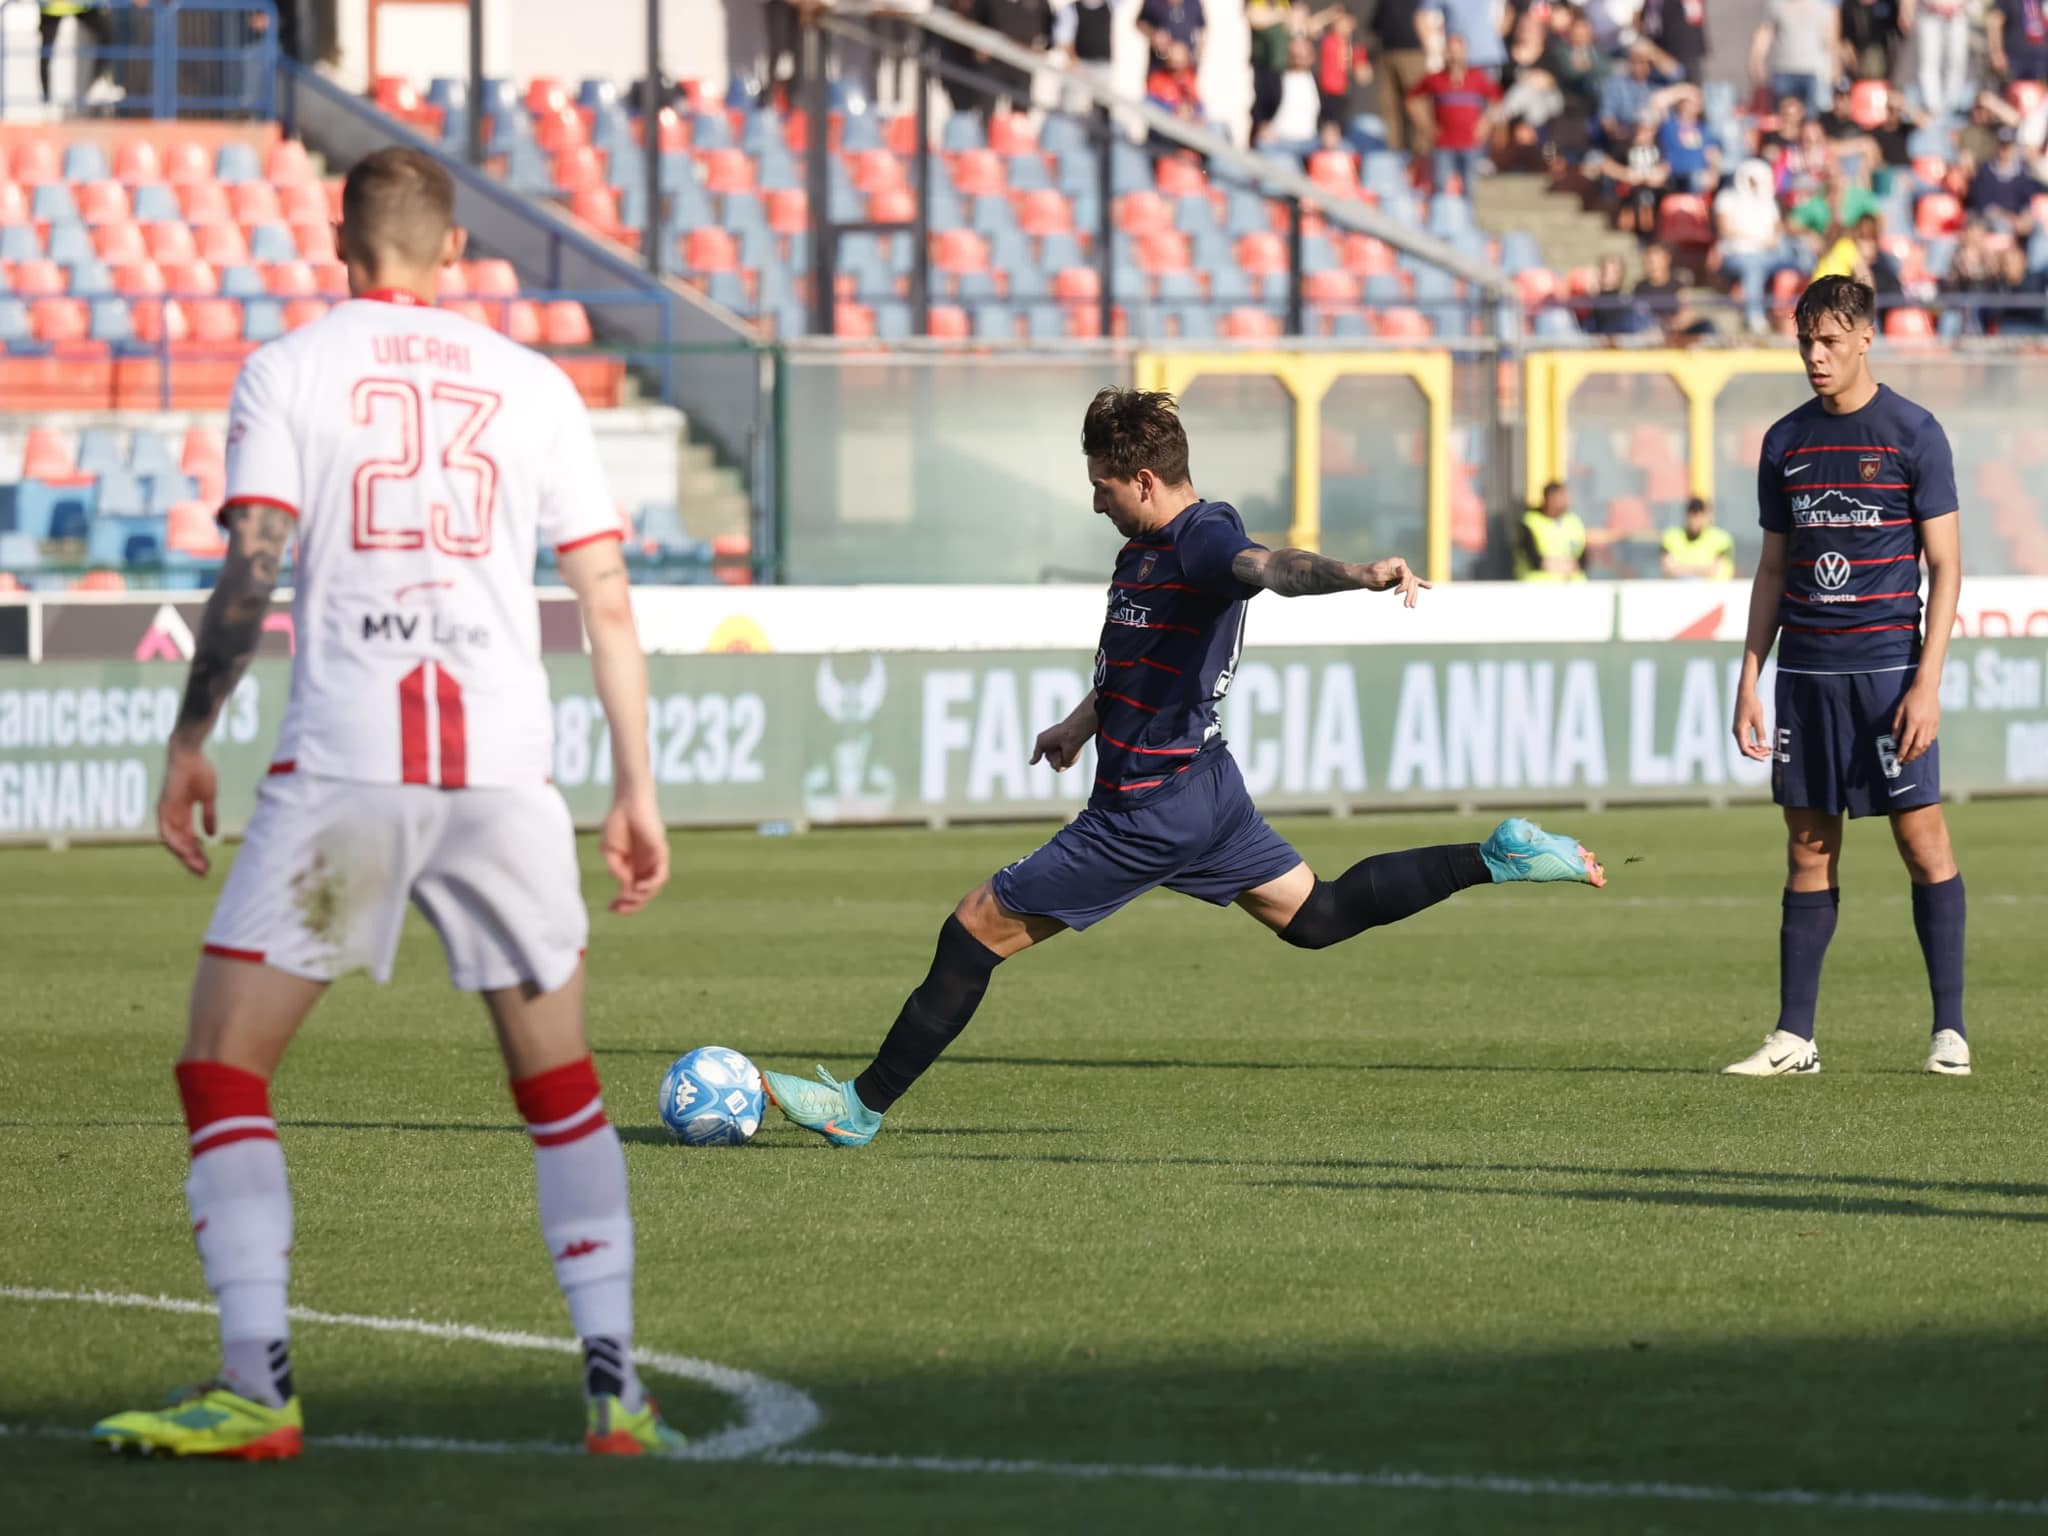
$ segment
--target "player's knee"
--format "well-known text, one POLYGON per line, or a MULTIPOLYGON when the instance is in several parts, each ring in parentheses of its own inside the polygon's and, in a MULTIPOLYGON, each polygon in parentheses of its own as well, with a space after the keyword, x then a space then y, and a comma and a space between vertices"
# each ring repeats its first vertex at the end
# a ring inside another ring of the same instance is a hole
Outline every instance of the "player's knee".
POLYGON ((1303 949, 1318 950, 1340 942, 1352 932, 1343 922, 1335 889, 1332 883, 1318 879, 1310 893, 1289 923, 1278 931, 1279 937, 1292 946, 1303 949))

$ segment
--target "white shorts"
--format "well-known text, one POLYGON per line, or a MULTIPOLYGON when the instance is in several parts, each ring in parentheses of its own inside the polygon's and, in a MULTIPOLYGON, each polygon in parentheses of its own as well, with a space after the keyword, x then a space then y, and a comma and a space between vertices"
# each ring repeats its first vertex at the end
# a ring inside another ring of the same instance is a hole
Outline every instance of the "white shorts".
POLYGON ((531 984, 550 992, 573 977, 588 937, 572 821, 561 795, 551 787, 446 790, 422 785, 351 782, 293 773, 268 777, 206 935, 206 952, 269 965, 312 980, 329 981, 358 968, 389 981, 408 901, 416 904, 441 937, 454 986, 469 992, 531 984))

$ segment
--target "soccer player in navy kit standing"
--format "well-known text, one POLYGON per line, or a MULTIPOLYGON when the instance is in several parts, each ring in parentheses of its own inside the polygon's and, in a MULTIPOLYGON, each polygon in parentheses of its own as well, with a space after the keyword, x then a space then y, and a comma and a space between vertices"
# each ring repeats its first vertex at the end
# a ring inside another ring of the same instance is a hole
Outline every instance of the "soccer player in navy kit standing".
POLYGON ((1773 761, 1773 789, 1788 829, 1788 872, 1780 931, 1781 999, 1778 1023, 1756 1052, 1724 1069, 1730 1074, 1764 1076, 1820 1071, 1814 1023, 1822 961, 1837 921, 1843 816, 1887 815, 1912 882, 1913 918, 1930 979, 1934 1033, 1925 1072, 1965 1076, 1971 1069, 1962 1013, 1965 898, 1939 799, 1939 682, 1960 593, 1958 502, 1949 443, 1933 415, 1873 380, 1867 360, 1873 334, 1874 290, 1850 277, 1816 279, 1796 308, 1800 346, 1815 399, 1779 421, 1765 437, 1757 481, 1764 542, 1753 589, 1733 731, 1746 756, 1773 761), (1757 687, 1763 661, 1780 635, 1773 733, 1767 734, 1757 687), (1923 639, 1919 563, 1925 559, 1929 586, 1923 639))
POLYGON ((1546 834, 1521 818, 1504 821, 1487 840, 1368 857, 1333 881, 1322 881, 1261 817, 1222 738, 1216 712, 1238 663, 1248 600, 1264 589, 1286 597, 1359 590, 1398 591, 1411 608, 1423 583, 1399 557, 1359 566, 1297 549, 1268 550, 1250 540, 1232 506, 1199 498, 1190 481, 1187 442, 1170 395, 1108 388, 1088 408, 1082 439, 1095 506, 1126 537, 1111 580, 1093 689, 1067 718, 1037 736, 1033 758, 1065 771, 1094 740, 1097 776, 1087 808, 1040 849, 1000 871, 963 898, 941 929, 931 969, 905 1003, 869 1068, 849 1081, 764 1073, 770 1095, 789 1119, 843 1147, 871 1141, 885 1113, 966 1026, 1001 961, 1068 928, 1085 929, 1158 885, 1223 906, 1235 902, 1293 946, 1320 949, 1414 914, 1472 885, 1513 881, 1605 882, 1598 860, 1568 836, 1546 834))

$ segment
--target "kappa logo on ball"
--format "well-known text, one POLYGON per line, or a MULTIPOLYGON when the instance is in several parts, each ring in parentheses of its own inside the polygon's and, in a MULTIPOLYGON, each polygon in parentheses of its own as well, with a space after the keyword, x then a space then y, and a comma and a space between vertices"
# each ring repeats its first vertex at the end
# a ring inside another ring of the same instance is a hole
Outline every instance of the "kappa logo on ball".
POLYGON ((1830 591, 1839 591, 1847 584, 1851 573, 1851 565, 1847 557, 1838 552, 1830 551, 1822 555, 1816 560, 1814 570, 1817 583, 1824 589, 1830 591))

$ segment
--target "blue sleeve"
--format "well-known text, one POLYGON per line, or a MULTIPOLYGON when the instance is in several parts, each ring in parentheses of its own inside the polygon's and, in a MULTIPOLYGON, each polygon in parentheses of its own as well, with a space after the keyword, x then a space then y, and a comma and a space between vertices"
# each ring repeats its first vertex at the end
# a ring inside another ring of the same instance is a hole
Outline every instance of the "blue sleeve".
POLYGON ((1930 415, 1915 436, 1911 474, 1911 498, 1912 518, 1917 522, 1942 517, 1959 510, 1960 503, 1955 478, 1951 448, 1945 433, 1937 421, 1930 415))
POLYGON ((1188 582, 1206 593, 1234 600, 1244 598, 1259 590, 1240 581, 1232 574, 1232 563, 1242 550, 1261 547, 1248 537, 1234 517, 1217 512, 1202 515, 1175 540, 1181 570, 1188 582))
POLYGON ((1789 534, 1792 526, 1791 507, 1784 490, 1780 447, 1774 436, 1767 436, 1759 459, 1757 493, 1760 526, 1767 532, 1789 534))

